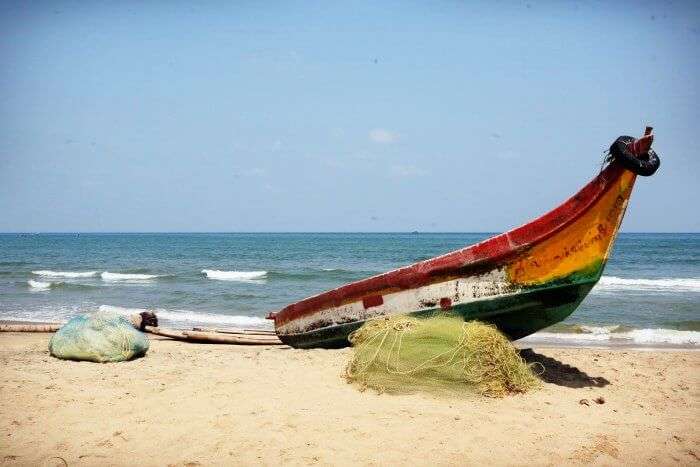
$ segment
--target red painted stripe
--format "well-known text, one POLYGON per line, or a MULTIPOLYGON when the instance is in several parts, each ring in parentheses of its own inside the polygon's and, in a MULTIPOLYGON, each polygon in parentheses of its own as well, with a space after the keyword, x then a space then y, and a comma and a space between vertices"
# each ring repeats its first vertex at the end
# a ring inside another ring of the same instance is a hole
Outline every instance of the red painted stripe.
POLYGON ((363 298, 363 305, 365 309, 378 306, 383 304, 383 297, 380 295, 371 295, 373 296, 368 296, 363 298))
POLYGON ((490 238, 480 243, 428 260, 352 283, 289 305, 275 315, 275 325, 279 326, 319 310, 361 300, 387 290, 402 290, 414 288, 438 281, 442 278, 458 275, 465 275, 464 268, 475 267, 481 265, 498 266, 510 257, 548 238, 583 215, 619 178, 625 170, 618 164, 613 162, 575 195, 556 208, 537 219, 510 231, 490 238))
POLYGON ((450 298, 446 297, 440 299, 440 306, 442 310, 446 311, 451 309, 452 307, 452 302, 450 298))

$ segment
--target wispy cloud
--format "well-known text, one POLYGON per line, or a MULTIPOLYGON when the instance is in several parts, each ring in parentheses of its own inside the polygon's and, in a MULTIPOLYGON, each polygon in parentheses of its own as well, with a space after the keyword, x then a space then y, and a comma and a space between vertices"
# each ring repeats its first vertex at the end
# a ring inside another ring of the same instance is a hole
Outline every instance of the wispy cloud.
POLYGON ((424 175, 428 172, 418 167, 413 165, 395 165, 390 167, 390 174, 393 176, 403 178, 408 178, 420 176, 424 175))
POLYGON ((270 183, 266 183, 262 185, 262 188, 266 191, 272 193, 280 193, 281 191, 279 187, 270 183))
POLYGON ((369 132, 369 136, 370 140, 376 143, 385 144, 395 143, 398 139, 398 134, 394 132, 384 129, 380 128, 376 128, 369 132))
POLYGON ((266 170, 262 168, 258 167, 251 167, 247 168, 240 168, 234 169, 234 173, 236 177, 261 177, 266 175, 266 170))

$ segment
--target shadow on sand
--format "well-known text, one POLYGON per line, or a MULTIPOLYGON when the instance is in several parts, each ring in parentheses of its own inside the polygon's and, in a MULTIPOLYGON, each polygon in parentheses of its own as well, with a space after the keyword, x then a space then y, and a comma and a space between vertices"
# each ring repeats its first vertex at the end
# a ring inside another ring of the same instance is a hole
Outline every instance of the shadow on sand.
POLYGON ((521 349, 520 354, 528 364, 537 363, 541 364, 544 368, 543 372, 538 371, 540 377, 544 382, 573 388, 594 387, 604 387, 610 384, 610 381, 603 377, 590 376, 577 368, 550 357, 535 352, 531 349, 521 349))

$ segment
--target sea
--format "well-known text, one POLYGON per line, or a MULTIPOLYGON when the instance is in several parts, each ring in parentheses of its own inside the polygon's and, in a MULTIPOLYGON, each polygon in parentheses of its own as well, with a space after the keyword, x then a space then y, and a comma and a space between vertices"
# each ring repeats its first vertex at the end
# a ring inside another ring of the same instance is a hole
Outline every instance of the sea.
MULTIPOLYGON (((60 322, 78 314, 104 310, 125 313, 155 310, 163 326, 186 328, 194 326, 221 327, 272 327, 266 315, 298 300, 356 280, 467 246, 494 234, 487 233, 79 233, 52 234, 0 234, 0 320, 60 322)), ((602 278, 582 304, 566 321, 526 338, 523 342, 583 345, 679 346, 700 348, 700 233, 621 233, 602 278)))

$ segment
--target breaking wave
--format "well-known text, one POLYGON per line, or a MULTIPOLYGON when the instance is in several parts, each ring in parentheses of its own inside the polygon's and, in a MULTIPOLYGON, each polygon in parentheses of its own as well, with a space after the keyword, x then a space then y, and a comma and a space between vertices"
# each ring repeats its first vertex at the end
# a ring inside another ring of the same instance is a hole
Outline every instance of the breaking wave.
POLYGON ((50 289, 53 285, 61 283, 46 282, 31 280, 30 280, 27 282, 30 287, 31 288, 35 290, 46 290, 50 289))
POLYGON ((32 290, 44 290, 55 289, 59 288, 63 290, 72 290, 77 291, 94 289, 101 286, 100 285, 80 283, 73 282, 53 281, 46 281, 28 280, 27 283, 32 290))
POLYGON ((614 276, 603 276, 595 287, 594 291, 620 291, 624 290, 677 292, 700 291, 700 278, 670 278, 648 279, 634 279, 622 278, 614 276))
POLYGON ((98 275, 97 271, 76 272, 68 271, 37 270, 39 271, 32 271, 32 275, 33 274, 46 277, 75 278, 83 278, 94 277, 98 275))
POLYGON ((140 273, 117 273, 106 271, 102 272, 96 271, 83 271, 85 272, 67 271, 37 270, 32 272, 32 274, 48 278, 55 278, 78 279, 100 277, 102 280, 110 282, 115 281, 146 281, 165 276, 160 275, 140 273))
POLYGON ((659 345, 700 346, 700 332, 694 331, 658 328, 654 329, 634 329, 627 326, 616 325, 606 326, 571 325, 571 332, 555 332, 549 330, 528 336, 518 341, 524 343, 534 343, 584 345, 659 345))
POLYGON ((227 271, 203 269, 202 274, 209 279, 228 281, 243 281, 241 282, 259 281, 267 278, 267 271, 227 271))
POLYGON ((82 312, 80 305, 66 305, 48 304, 29 309, 15 309, 3 311, 0 318, 2 320, 25 322, 44 323, 59 323, 68 319, 73 316, 82 312))
POLYGON ((155 279, 161 277, 157 275, 149 274, 119 273, 112 273, 108 271, 101 273, 101 278, 105 281, 145 281, 155 279))
POLYGON ((258 317, 238 315, 228 315, 212 314, 197 312, 186 310, 167 310, 158 308, 154 309, 134 308, 106 305, 101 305, 98 311, 105 311, 128 315, 149 311, 155 312, 161 322, 176 326, 202 324, 241 326, 260 328, 271 328, 271 321, 258 317))

